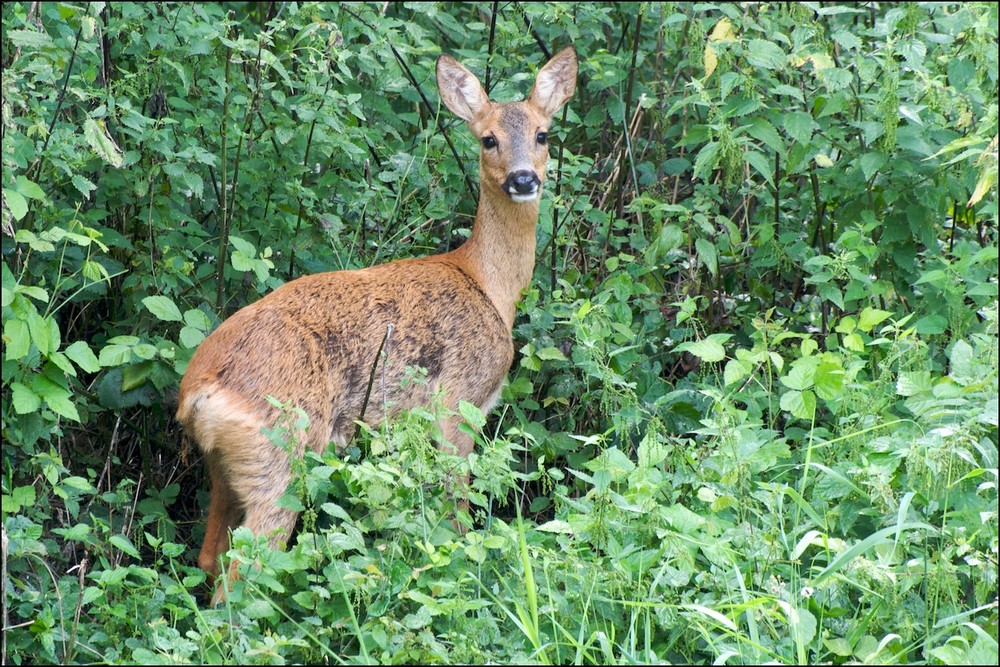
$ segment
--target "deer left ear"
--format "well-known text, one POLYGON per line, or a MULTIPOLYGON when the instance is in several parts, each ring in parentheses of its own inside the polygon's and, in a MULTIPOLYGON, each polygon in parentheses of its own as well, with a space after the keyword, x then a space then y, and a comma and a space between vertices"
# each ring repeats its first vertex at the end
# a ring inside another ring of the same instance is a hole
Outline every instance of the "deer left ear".
POLYGON ((576 52, 574 47, 570 46, 565 48, 558 53, 540 70, 528 99, 550 117, 554 115, 574 94, 578 69, 576 52))

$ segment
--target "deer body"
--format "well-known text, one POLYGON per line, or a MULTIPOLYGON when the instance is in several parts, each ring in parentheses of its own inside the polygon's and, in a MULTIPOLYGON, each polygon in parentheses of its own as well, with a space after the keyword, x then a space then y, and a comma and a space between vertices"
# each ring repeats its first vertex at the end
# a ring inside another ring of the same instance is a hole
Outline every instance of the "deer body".
MULTIPOLYGON (((463 399, 487 411, 494 405, 513 358, 512 327, 519 294, 529 284, 534 267, 535 229, 547 155, 546 134, 553 115, 573 95, 577 68, 575 50, 562 50, 540 71, 528 100, 516 103, 491 103, 474 75, 449 56, 440 56, 437 66, 438 89, 446 106, 466 121, 481 143, 479 208, 470 238, 455 251, 430 257, 402 260, 359 270, 331 272, 297 278, 231 316, 201 344, 191 360, 180 386, 178 420, 204 453, 210 475, 211 502, 199 565, 213 575, 219 574, 219 555, 228 549, 228 534, 240 521, 278 546, 288 540, 297 515, 276 505, 291 478, 288 457, 260 432, 276 423, 278 412, 263 398, 269 395, 303 409, 311 419, 302 446, 321 452, 332 442, 345 447, 359 418, 372 425, 403 410, 426 404, 437 390, 445 391, 445 406, 454 411, 463 399), (402 383, 407 365, 426 368, 428 384, 402 383), (374 367, 374 381, 367 405, 364 399, 374 367)), ((473 440, 458 429, 459 419, 451 416, 441 424, 444 438, 460 456, 469 456, 473 440)), ((214 601, 225 598, 220 587, 214 601)))

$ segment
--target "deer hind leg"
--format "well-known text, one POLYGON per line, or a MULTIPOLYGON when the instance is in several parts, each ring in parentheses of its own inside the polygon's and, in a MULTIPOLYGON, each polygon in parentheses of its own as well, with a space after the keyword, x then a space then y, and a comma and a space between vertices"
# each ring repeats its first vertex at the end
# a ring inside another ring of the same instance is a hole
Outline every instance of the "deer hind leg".
POLYGON ((237 525, 243 509, 220 466, 214 453, 210 452, 205 455, 206 465, 210 474, 210 501, 203 544, 198 559, 199 566, 210 575, 211 580, 217 577, 220 571, 219 555, 228 550, 229 544, 229 532, 237 525))
MULTIPOLYGON (((284 493, 290 479, 290 465, 287 454, 261 433, 259 423, 240 421, 220 421, 201 443, 208 443, 206 458, 211 477, 211 498, 205 540, 199 559, 199 566, 213 574, 219 572, 219 555, 229 549, 229 533, 238 523, 240 516, 245 512, 243 524, 255 534, 267 536, 273 548, 282 548, 289 538, 297 518, 297 513, 275 506, 284 493)), ((212 602, 214 606, 225 601, 225 581, 219 578, 212 602)), ((239 578, 237 566, 231 564, 227 578, 231 583, 239 578)))

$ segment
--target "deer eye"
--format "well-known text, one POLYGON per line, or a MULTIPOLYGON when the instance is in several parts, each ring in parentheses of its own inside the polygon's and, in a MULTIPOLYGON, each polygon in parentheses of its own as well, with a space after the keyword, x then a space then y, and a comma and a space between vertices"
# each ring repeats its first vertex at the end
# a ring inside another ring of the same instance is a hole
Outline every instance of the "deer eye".
POLYGON ((543 145, 547 143, 547 132, 539 132, 536 136, 536 140, 538 144, 543 145))
POLYGON ((481 138, 481 142, 484 148, 488 149, 492 149, 497 147, 497 141, 495 137, 489 136, 481 138))

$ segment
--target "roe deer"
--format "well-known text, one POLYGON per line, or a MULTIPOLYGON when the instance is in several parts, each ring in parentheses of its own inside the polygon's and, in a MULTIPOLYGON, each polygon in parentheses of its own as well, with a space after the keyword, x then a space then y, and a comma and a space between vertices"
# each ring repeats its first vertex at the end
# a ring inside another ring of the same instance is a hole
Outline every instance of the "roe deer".
MULTIPOLYGON (((305 410, 311 425, 300 446, 322 451, 332 442, 341 449, 354 434, 356 418, 374 424, 401 411, 431 402, 431 395, 443 388, 445 407, 454 411, 462 399, 486 412, 494 405, 513 359, 512 329, 517 301, 532 277, 535 258, 535 230, 548 154, 547 133, 552 117, 574 94, 577 69, 576 52, 571 46, 556 54, 539 72, 528 99, 514 103, 492 103, 475 76, 453 58, 441 54, 436 67, 439 92, 445 105, 466 122, 480 143, 480 199, 471 237, 454 252, 368 267, 299 277, 232 315, 199 345, 181 381, 177 419, 203 452, 210 476, 210 504, 199 566, 215 578, 220 572, 219 556, 229 548, 229 534, 245 512, 243 524, 278 547, 288 540, 298 515, 275 504, 290 481, 290 460, 260 430, 275 425, 279 412, 264 399, 268 394, 305 410), (425 367, 428 384, 401 386, 406 366, 425 367), (363 409, 370 376, 380 378, 369 405, 363 409), (390 353, 377 358, 383 340, 390 353)), ((460 418, 452 416, 441 423, 444 438, 461 457, 469 455, 474 441, 458 429, 460 418)), ((212 604, 226 598, 220 581, 212 604)))

